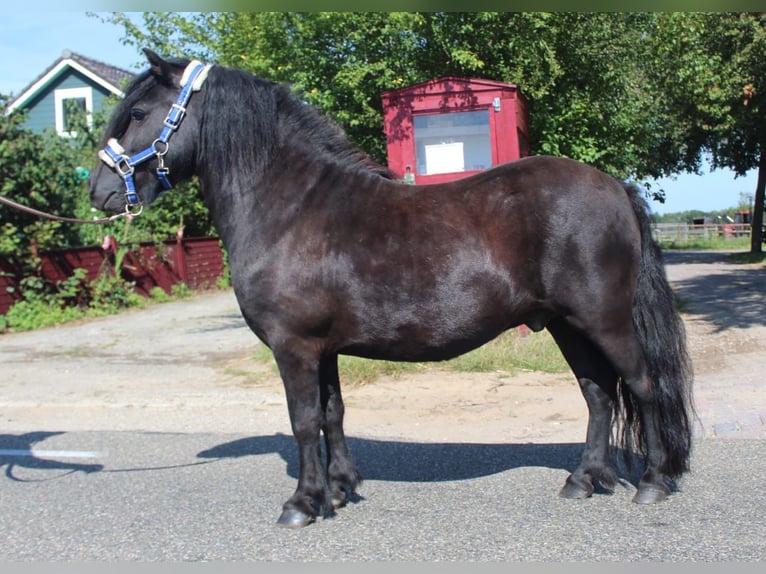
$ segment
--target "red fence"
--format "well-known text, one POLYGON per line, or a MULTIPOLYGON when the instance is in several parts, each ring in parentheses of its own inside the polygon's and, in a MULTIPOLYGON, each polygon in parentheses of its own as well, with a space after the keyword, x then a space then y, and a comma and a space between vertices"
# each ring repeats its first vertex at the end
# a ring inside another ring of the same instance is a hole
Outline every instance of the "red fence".
MULTIPOLYGON (((150 243, 142 244, 136 249, 125 254, 121 266, 121 277, 135 283, 135 290, 146 297, 152 288, 159 287, 169 294, 174 284, 181 282, 193 289, 212 288, 225 269, 223 254, 218 238, 202 237, 166 241, 158 245, 150 243)), ((89 246, 62 250, 55 250, 41 253, 41 273, 43 278, 53 283, 68 278, 78 267, 87 271, 87 279, 92 280, 107 268, 114 268, 116 250, 99 246, 89 246)), ((21 273, 0 256, 0 314, 4 314, 20 296, 18 285, 21 273)))

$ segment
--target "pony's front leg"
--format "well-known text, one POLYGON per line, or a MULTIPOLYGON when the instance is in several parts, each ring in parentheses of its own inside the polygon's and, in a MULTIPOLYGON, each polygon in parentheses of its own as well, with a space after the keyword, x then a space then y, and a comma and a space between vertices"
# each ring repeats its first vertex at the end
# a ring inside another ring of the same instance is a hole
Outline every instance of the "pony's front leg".
POLYGON ((362 478, 350 454, 343 429, 344 407, 341 392, 337 361, 338 356, 334 354, 322 358, 320 371, 321 401, 324 417, 323 431, 325 436, 327 455, 327 478, 332 497, 333 506, 337 508, 344 505, 351 495, 355 493, 357 487, 362 483, 362 478))
POLYGON ((305 526, 315 521, 316 517, 334 511, 321 456, 320 431, 323 424, 323 416, 320 395, 319 370, 319 357, 314 357, 307 353, 302 354, 292 349, 287 351, 275 349, 274 354, 284 384, 292 430, 298 446, 299 454, 299 479, 296 491, 283 505, 283 510, 278 520, 278 525, 286 527, 297 528, 305 526))

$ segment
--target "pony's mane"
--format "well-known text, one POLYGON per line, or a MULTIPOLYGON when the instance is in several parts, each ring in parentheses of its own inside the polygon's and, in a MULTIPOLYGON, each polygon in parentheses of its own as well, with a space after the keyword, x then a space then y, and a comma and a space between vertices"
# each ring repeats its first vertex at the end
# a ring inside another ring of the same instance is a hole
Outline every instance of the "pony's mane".
POLYGON ((209 73, 205 91, 205 119, 203 123, 203 138, 209 148, 207 152, 221 167, 222 158, 228 158, 241 171, 245 165, 257 170, 263 169, 277 148, 284 144, 306 148, 305 156, 388 179, 395 179, 391 171, 373 161, 370 156, 351 143, 342 129, 333 120, 302 100, 294 93, 289 85, 263 80, 244 71, 215 66, 209 73))
POLYGON ((297 137, 313 146, 315 152, 320 154, 323 160, 370 172, 388 179, 393 179, 394 175, 388 168, 377 163, 365 152, 350 142, 344 130, 329 116, 325 115, 315 107, 302 101, 299 96, 294 93, 288 85, 280 84, 275 87, 279 108, 285 112, 285 118, 289 118, 290 130, 295 132, 289 137, 297 137))
MULTIPOLYGON (((261 174, 273 157, 276 149, 283 144, 305 148, 304 156, 387 179, 396 179, 391 171, 373 161, 370 156, 352 144, 342 129, 331 118, 300 99, 288 85, 264 80, 244 71, 214 65, 209 72, 202 103, 204 111, 201 127, 203 164, 215 165, 216 170, 252 177, 261 174)), ((105 138, 122 136, 130 123, 130 111, 158 82, 149 69, 136 77, 127 88, 125 96, 118 105, 105 131, 105 138)), ((167 59, 168 63, 183 68, 189 63, 189 59, 167 59)))

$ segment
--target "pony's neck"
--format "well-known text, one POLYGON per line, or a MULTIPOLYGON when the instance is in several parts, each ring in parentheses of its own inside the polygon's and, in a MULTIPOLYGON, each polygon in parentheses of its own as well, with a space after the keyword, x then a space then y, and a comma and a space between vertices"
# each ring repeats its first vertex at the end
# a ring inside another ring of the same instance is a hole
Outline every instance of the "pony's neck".
POLYGON ((394 178, 386 168, 376 164, 363 152, 350 143, 342 129, 328 118, 299 99, 285 86, 261 80, 243 72, 214 68, 206 85, 204 107, 206 118, 200 128, 200 145, 196 162, 206 203, 218 231, 227 246, 236 250, 244 235, 253 242, 259 225, 265 221, 274 224, 303 201, 308 192, 329 192, 326 175, 331 174, 336 181, 360 178, 394 178))
POLYGON ((203 199, 216 229, 227 250, 230 254, 240 248, 240 244, 247 239, 243 230, 257 228, 256 213, 256 195, 249 190, 243 190, 240 185, 234 184, 230 177, 216 177, 206 178, 201 175, 200 180, 203 199))

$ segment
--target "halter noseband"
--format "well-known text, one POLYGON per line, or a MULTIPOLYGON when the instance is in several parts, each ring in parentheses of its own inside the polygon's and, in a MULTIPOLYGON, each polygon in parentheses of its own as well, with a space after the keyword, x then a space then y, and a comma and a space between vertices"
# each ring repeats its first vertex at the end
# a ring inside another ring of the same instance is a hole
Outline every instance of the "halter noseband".
POLYGON ((149 147, 129 157, 116 138, 110 138, 104 149, 98 152, 99 158, 108 166, 117 172, 125 182, 126 212, 133 206, 140 205, 140 200, 137 193, 133 176, 136 166, 155 157, 159 163, 155 173, 165 191, 173 188, 168 178, 169 170, 164 164, 164 157, 168 150, 170 138, 180 125, 186 113, 186 107, 193 93, 200 90, 212 65, 204 65, 198 61, 194 60, 188 64, 180 81, 181 91, 176 102, 172 105, 164 122, 164 126, 159 136, 149 147))

